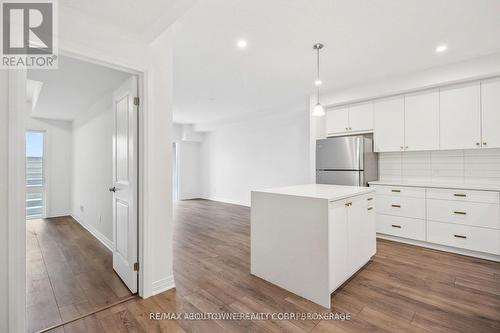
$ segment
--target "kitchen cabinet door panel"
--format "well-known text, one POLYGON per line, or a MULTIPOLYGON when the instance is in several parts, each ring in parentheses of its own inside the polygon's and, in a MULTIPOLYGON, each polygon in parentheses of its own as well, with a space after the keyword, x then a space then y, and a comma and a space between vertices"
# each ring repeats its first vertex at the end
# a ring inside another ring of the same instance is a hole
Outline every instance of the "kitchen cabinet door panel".
POLYGON ((386 152, 401 151, 404 145, 404 97, 398 97, 396 98, 381 100, 374 102, 374 136, 375 152, 386 152))
POLYGON ((373 131, 373 102, 368 102, 366 103, 362 103, 351 105, 349 107, 349 130, 354 132, 355 131, 359 132, 360 131, 373 131))
POLYGON ((439 150, 439 91, 435 90, 426 92, 405 96, 405 150, 409 151, 426 150, 439 150))
POLYGON ((348 131, 349 124, 348 121, 348 107, 343 108, 338 108, 330 110, 326 112, 326 128, 327 136, 334 135, 340 133, 344 133, 348 131))
POLYGON ((480 100, 480 86, 478 82, 475 83, 445 88, 440 89, 440 148, 445 150, 448 149, 468 149, 481 147, 480 100))
POLYGON ((499 127, 500 121, 500 78, 490 80, 482 81, 481 84, 481 96, 482 118, 482 148, 500 148, 500 131, 499 127))

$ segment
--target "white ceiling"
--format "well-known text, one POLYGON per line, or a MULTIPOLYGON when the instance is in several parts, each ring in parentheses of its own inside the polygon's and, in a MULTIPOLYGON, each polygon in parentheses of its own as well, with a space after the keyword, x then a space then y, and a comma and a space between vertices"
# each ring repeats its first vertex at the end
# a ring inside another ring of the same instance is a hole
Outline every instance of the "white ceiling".
POLYGON ((193 4, 196 0, 102 0, 60 0, 59 5, 60 15, 70 14, 74 17, 84 17, 88 18, 89 22, 99 22, 103 26, 118 29, 123 34, 146 42, 150 42, 167 28, 193 4))
MULTIPOLYGON (((116 88, 130 76, 130 74, 68 57, 59 56, 59 70, 42 70, 40 69, 28 71, 28 79, 43 83, 34 109, 32 113, 32 117, 51 119, 71 121, 83 112, 108 93, 112 92, 116 88)), ((28 96, 30 96, 30 85, 28 85, 28 96)))
POLYGON ((175 25, 174 60, 174 122, 199 123, 212 122, 254 112, 265 112, 279 109, 304 107, 310 93, 314 92, 315 56, 311 46, 316 42, 325 43, 322 59, 324 90, 329 91, 377 79, 456 62, 500 51, 500 0, 494 0, 317 0, 199 0, 175 25), (235 44, 240 37, 248 40, 248 49, 238 50, 235 44), (440 43, 448 44, 448 51, 437 55, 433 50, 440 43))

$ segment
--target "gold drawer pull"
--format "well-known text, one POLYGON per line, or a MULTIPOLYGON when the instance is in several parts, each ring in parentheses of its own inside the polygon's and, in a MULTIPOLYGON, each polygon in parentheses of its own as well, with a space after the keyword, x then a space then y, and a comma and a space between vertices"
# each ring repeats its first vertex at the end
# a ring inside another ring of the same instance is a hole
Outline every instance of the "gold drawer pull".
POLYGON ((370 197, 371 198, 367 198, 368 201, 370 201, 374 199, 370 197))
POLYGON ((401 226, 399 225, 392 225, 393 228, 401 228, 401 226))
POLYGON ((349 202, 344 205, 346 206, 352 206, 352 202, 349 202))
POLYGON ((466 197, 466 194, 454 194, 455 197, 466 197))
POLYGON ((392 189, 391 192, 395 192, 398 193, 402 191, 400 190, 398 190, 392 189))
POLYGON ((368 207, 367 210, 369 211, 373 209, 373 207, 368 207))
POLYGON ((462 215, 466 215, 466 212, 456 211, 454 211, 454 214, 462 215))
POLYGON ((395 208, 401 208, 401 205, 392 204, 391 206, 395 208))
POLYGON ((456 238, 466 239, 468 237, 461 235, 454 235, 455 239, 456 238))

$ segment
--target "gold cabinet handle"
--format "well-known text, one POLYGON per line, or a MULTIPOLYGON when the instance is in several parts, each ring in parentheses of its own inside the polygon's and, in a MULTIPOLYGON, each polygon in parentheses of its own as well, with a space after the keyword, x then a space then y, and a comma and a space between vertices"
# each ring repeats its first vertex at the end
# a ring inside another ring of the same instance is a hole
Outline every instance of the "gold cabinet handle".
POLYGON ((487 142, 483 142, 483 145, 486 146, 487 144, 487 142))
POLYGON ((455 197, 466 197, 466 194, 454 194, 455 197))
POLYGON ((461 235, 454 235, 455 239, 456 238, 466 239, 468 237, 461 235))
POLYGON ((476 142, 476 146, 480 146, 480 142, 476 142))
POLYGON ((404 146, 400 146, 400 150, 403 150, 404 148, 404 146))
POLYGON ((366 199, 368 200, 366 201, 370 201, 374 199, 371 197, 366 199))
POLYGON ((348 202, 350 203, 346 203, 345 206, 352 206, 352 202, 348 202))
POLYGON ((390 205, 395 208, 401 208, 401 205, 394 204, 390 205))
POLYGON ((408 149, 410 147, 406 146, 405 145, 405 149, 408 149))
POLYGON ((401 190, 397 190, 394 189, 390 191, 392 192, 396 192, 397 193, 401 192, 401 190))
POLYGON ((462 215, 466 215, 466 212, 458 211, 454 211, 454 214, 462 215))
POLYGON ((369 211, 373 209, 373 207, 368 207, 367 210, 369 211))
POLYGON ((401 226, 399 225, 390 225, 394 228, 401 228, 401 226))

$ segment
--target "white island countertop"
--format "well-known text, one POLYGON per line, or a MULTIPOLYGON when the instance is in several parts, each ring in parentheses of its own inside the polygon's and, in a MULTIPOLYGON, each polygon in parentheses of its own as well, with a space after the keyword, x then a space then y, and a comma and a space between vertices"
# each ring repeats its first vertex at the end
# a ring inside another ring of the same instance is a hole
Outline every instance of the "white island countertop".
POLYGON ((319 184, 307 184, 303 185, 299 185, 252 191, 257 192, 277 194, 320 199, 325 199, 331 201, 335 201, 344 199, 359 195, 370 193, 374 191, 374 188, 354 186, 331 185, 319 184))
POLYGON ((500 185, 496 184, 467 184, 461 183, 427 182, 419 182, 397 181, 380 181, 370 181, 369 184, 372 185, 400 186, 415 187, 439 188, 456 189, 471 190, 494 191, 500 191, 500 185))

